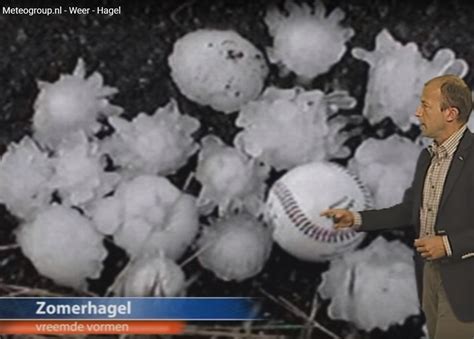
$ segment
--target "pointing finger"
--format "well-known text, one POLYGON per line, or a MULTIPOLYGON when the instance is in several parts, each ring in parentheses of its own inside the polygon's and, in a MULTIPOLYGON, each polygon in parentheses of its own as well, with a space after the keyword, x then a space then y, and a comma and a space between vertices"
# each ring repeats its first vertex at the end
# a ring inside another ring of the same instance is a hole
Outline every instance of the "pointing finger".
POLYGON ((425 252, 425 249, 422 247, 418 247, 417 246, 416 251, 421 253, 425 252))
POLYGON ((330 210, 328 209, 321 211, 320 216, 329 216, 330 210))
POLYGON ((323 211, 320 214, 320 216, 332 217, 337 213, 332 209, 327 209, 323 211))

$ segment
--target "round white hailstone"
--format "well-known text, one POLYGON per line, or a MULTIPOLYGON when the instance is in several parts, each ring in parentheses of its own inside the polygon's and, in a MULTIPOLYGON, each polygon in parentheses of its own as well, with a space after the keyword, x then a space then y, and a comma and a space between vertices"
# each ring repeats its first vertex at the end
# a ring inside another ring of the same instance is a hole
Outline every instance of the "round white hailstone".
POLYGON ((100 126, 97 121, 98 115, 114 115, 122 113, 122 108, 110 104, 107 98, 117 92, 116 88, 104 86, 102 77, 97 71, 86 79, 84 61, 80 58, 72 75, 61 75, 59 80, 53 83, 38 82, 40 91, 34 105, 35 111, 33 118, 34 137, 42 144, 54 148, 61 139, 72 132, 79 130, 84 130, 88 136, 97 131, 100 126))
POLYGON ((113 196, 112 196, 99 199, 90 204, 86 205, 86 212, 92 219, 98 231, 105 235, 111 235, 115 233, 123 222, 124 214, 122 209, 121 200, 113 196))
POLYGON ((52 159, 55 171, 52 181, 51 186, 57 189, 63 203, 78 206, 95 199, 99 198, 112 191, 121 178, 117 173, 104 171, 101 156, 98 151, 98 144, 90 142, 84 132, 80 131, 66 138, 59 144, 55 155, 52 159))
POLYGON ((268 67, 262 53, 248 41, 233 31, 228 31, 205 29, 201 29, 187 34, 174 43, 173 53, 169 56, 168 62, 171 69, 171 76, 183 94, 191 100, 203 105, 210 105, 213 109, 227 113, 237 111, 242 105, 258 96, 263 88, 265 79, 268 73, 268 67))
POLYGON ((186 282, 184 273, 180 267, 173 261, 162 255, 152 257, 142 257, 138 259, 129 266, 125 274, 115 290, 118 295, 128 297, 174 297, 185 295, 186 282))
POLYGON ((24 137, 18 144, 13 143, 9 145, 7 150, 3 155, 0 162, 0 203, 5 204, 8 210, 16 216, 24 220, 32 220, 36 213, 48 205, 53 192, 50 183, 53 173, 53 168, 51 163, 46 154, 39 149, 33 140, 28 137, 24 137))
POLYGON ((291 89, 280 89, 273 87, 268 87, 261 97, 249 103, 242 108, 236 121, 236 125, 244 129, 236 135, 234 142, 237 148, 271 166, 278 170, 286 169, 314 161, 323 160, 333 157, 347 157, 349 151, 344 144, 350 135, 340 131, 350 119, 328 119, 340 108, 345 109, 354 108, 356 100, 343 91, 336 91, 326 95, 320 90, 306 91, 299 87, 291 89))
POLYGON ((190 156, 197 151, 198 147, 191 135, 200 127, 199 121, 194 118, 180 114, 178 106, 173 99, 169 104, 156 110, 155 114, 151 116, 141 113, 130 122, 118 117, 109 117, 109 122, 116 129, 115 134, 104 140, 102 147, 102 153, 109 153, 115 164, 132 173, 170 175, 184 165, 190 156))
POLYGON ((112 234, 116 243, 127 251, 131 256, 144 255, 152 255, 162 251, 169 258, 175 260, 179 258, 194 239, 198 231, 198 216, 195 198, 178 190, 164 177, 143 175, 120 184, 113 196, 102 199, 87 211, 97 225, 98 229, 105 234, 112 234))
POLYGON ((355 58, 365 61, 370 65, 369 78, 365 99, 365 104, 363 113, 369 120, 370 124, 376 124, 388 116, 403 130, 408 130, 414 124, 419 123, 414 113, 419 105, 421 89, 426 82, 433 77, 445 74, 454 74, 464 78, 469 68, 465 60, 455 58, 454 52, 449 49, 439 49, 431 61, 423 57, 416 44, 412 42, 404 45, 394 39, 388 31, 384 29, 376 37, 375 51, 369 52, 361 48, 354 48, 351 53, 355 58))
POLYGON ((314 162, 296 168, 288 172, 273 185, 269 192, 266 204, 265 219, 274 227, 273 238, 286 251, 299 259, 311 261, 325 261, 352 250, 363 240, 365 234, 356 232, 350 229, 338 230, 334 229, 332 220, 320 216, 320 212, 329 208, 344 208, 356 211, 364 210, 371 206, 371 200, 367 191, 357 178, 349 173, 342 167, 332 163, 322 162, 314 162))
POLYGON ((102 243, 103 237, 95 229, 90 220, 82 216, 78 211, 55 204, 39 213, 31 223, 23 224, 17 234, 17 239, 25 256, 29 258, 39 273, 53 280, 59 284, 84 290, 87 286, 86 278, 98 278, 102 269, 102 261, 106 258, 107 252, 102 243))
POLYGON ((217 205, 219 206, 219 214, 222 215, 231 210, 240 210, 244 209, 254 215, 258 215, 261 210, 265 187, 265 181, 268 176, 269 168, 249 157, 233 147, 226 146, 217 136, 209 135, 202 139, 202 149, 199 155, 198 165, 196 171, 196 179, 201 182, 202 188, 198 200, 198 205, 203 214, 211 213, 213 208, 217 205))
POLYGON ((272 7, 265 16, 265 22, 269 29, 270 34, 274 39, 273 48, 267 48, 270 61, 278 64, 282 75, 286 75, 290 70, 297 75, 300 82, 307 83, 318 75, 326 73, 330 68, 340 60, 346 51, 346 43, 354 34, 354 30, 350 28, 343 28, 339 23, 344 19, 345 13, 337 7, 327 18, 324 4, 320 1, 314 1, 314 10, 307 4, 299 5, 291 1, 286 1, 285 6, 288 15, 283 14, 277 7, 272 7))
POLYGON ((384 140, 370 139, 365 140, 357 149, 353 158, 349 161, 348 168, 356 174, 366 184, 374 199, 374 207, 378 209, 392 206, 400 202, 406 189, 410 187, 414 175, 417 159, 423 147, 407 139, 397 135, 394 135, 384 140))
POLYGON ((271 235, 271 231, 253 217, 245 213, 229 216, 219 220, 209 228, 205 229, 202 237, 199 241, 200 253, 198 258, 202 266, 211 271, 219 278, 226 281, 234 280, 241 281, 256 275, 261 271, 270 254, 272 245, 271 235))
POLYGON ((199 217, 196 204, 196 199, 190 195, 181 193, 181 194, 174 204, 166 209, 167 213, 167 223, 156 227, 149 237, 144 247, 143 252, 152 254, 157 252, 157 249, 162 249, 166 256, 173 260, 179 259, 184 253, 188 247, 194 240, 199 230, 199 217))
POLYGON ((323 298, 332 298, 331 303, 328 308, 328 315, 333 319, 340 319, 352 322, 361 330, 370 331, 376 328, 387 330, 390 325, 403 324, 406 318, 419 313, 419 305, 418 301, 412 250, 398 241, 389 242, 379 236, 368 247, 343 256, 332 261, 329 271, 323 273, 322 282, 318 289, 323 298))

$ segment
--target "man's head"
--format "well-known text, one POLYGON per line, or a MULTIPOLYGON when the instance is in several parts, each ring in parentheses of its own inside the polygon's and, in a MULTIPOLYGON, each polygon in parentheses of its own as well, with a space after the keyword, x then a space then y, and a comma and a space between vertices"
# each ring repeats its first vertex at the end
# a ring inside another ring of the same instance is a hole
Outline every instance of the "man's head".
POLYGON ((415 114, 419 119, 423 135, 434 139, 439 143, 441 143, 468 121, 472 108, 472 94, 470 89, 462 79, 453 75, 443 75, 429 80, 424 86, 421 98, 421 102, 415 114))

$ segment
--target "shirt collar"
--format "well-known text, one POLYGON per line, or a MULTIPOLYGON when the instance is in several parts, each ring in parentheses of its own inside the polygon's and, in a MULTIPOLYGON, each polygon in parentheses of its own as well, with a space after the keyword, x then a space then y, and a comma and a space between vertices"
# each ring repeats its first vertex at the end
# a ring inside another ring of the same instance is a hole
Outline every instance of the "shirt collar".
POLYGON ((452 156, 456 150, 462 136, 467 128, 466 124, 454 133, 446 140, 442 144, 438 146, 435 142, 428 146, 428 149, 432 157, 437 156, 438 158, 442 158, 452 156))

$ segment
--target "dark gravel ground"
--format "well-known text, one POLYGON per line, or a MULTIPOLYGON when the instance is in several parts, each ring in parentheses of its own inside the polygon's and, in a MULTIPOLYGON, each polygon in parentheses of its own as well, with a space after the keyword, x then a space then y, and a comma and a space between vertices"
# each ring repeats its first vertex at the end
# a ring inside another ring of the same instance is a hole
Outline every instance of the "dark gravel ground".
MULTIPOLYGON (((34 101, 38 92, 36 80, 55 81, 61 73, 71 72, 79 57, 85 58, 88 72, 97 70, 104 76, 106 84, 117 87, 121 92, 111 101, 125 109, 125 116, 132 117, 141 112, 152 112, 171 98, 176 98, 182 111, 199 119, 202 126, 195 138, 199 138, 211 131, 230 144, 237 131, 234 125, 236 114, 224 115, 194 104, 181 95, 171 80, 167 60, 174 42, 187 32, 203 27, 232 28, 261 48, 272 44, 262 18, 270 1, 177 1, 163 0, 134 3, 115 1, 101 1, 104 6, 122 5, 122 14, 118 16, 84 15, 37 16, 15 15, 0 15, 0 155, 10 142, 20 140, 25 134, 29 134, 34 101)), ((474 59, 474 6, 467 2, 445 1, 416 2, 359 0, 355 1, 326 1, 329 9, 339 6, 348 13, 344 23, 357 30, 348 47, 358 46, 373 50, 374 39, 381 29, 386 28, 401 42, 415 41, 425 56, 431 58, 439 48, 450 47, 469 63, 474 59)), ((312 264, 299 261, 287 255, 275 245, 270 260, 261 275, 241 283, 227 283, 217 280, 210 272, 204 272, 195 261, 184 268, 189 276, 201 271, 199 279, 190 287, 188 294, 194 296, 262 296, 262 289, 275 296, 283 296, 309 315, 314 292, 328 264, 312 264)), ((48 290, 58 294, 77 295, 77 292, 60 287, 38 274, 19 249, 0 251, 0 291, 4 296, 8 291, 5 285, 17 285, 48 290)), ((315 79, 311 87, 327 90, 346 89, 359 101, 352 113, 362 113, 368 66, 347 54, 329 73, 315 79)), ((325 313, 327 303, 322 302, 316 320, 341 336, 352 334, 351 338, 420 338, 423 321, 421 316, 410 317, 404 324, 391 327, 389 331, 356 332, 348 323, 330 320, 325 313)), ((101 294, 127 260, 122 251, 109 245, 111 254, 107 260, 107 270, 100 279, 91 283, 91 290, 101 294)), ((267 299, 262 307, 268 323, 305 324, 302 320, 284 308, 267 299)), ((0 246, 15 243, 14 231, 18 221, 0 206, 0 246)), ((375 126, 364 125, 363 133, 350 141, 353 150, 365 138, 376 135, 385 136, 397 131, 388 119, 375 126)), ((283 87, 291 87, 295 83, 293 77, 279 78, 273 66, 267 83, 283 87)), ((170 179, 180 187, 197 159, 193 158, 188 165, 170 179)), ((266 332, 296 337, 303 335, 303 330, 270 330, 266 332)), ((387 232, 383 235, 390 239, 400 238, 409 244, 411 236, 398 232, 387 232)), ((36 4, 26 1, 1 3, 24 7, 36 4)), ((42 6, 55 6, 61 2, 37 1, 42 6)), ((96 6, 82 1, 75 1, 76 6, 96 6)), ((473 74, 471 70, 465 80, 473 85, 473 74)), ((315 330, 312 338, 327 338, 315 330)), ((407 134, 412 137, 419 133, 415 128, 407 134)), ((365 242, 365 245, 377 235, 372 233, 365 242)), ((193 185, 190 190, 197 192, 199 185, 193 185)), ((272 180, 278 178, 278 173, 274 173, 272 180)))

